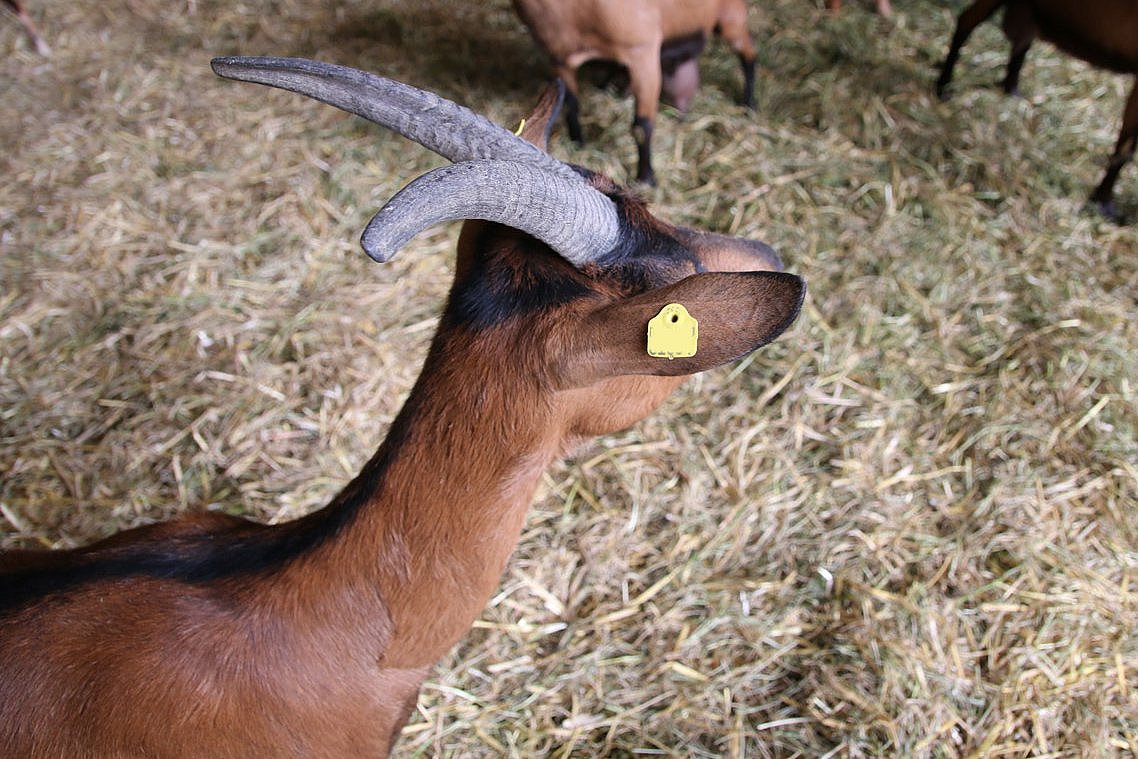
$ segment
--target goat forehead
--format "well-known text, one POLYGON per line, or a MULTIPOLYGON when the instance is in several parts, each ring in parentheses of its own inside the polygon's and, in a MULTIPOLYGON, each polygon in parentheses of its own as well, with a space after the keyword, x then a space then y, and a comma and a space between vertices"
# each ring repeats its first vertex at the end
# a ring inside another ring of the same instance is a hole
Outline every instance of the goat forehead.
POLYGON ((621 244, 607 256, 578 270, 542 243, 520 232, 491 224, 469 225, 470 237, 447 307, 448 318, 454 323, 481 330, 516 319, 527 322, 572 304, 594 305, 598 302, 637 294, 673 283, 704 268, 698 256, 673 235, 668 226, 653 221, 646 225, 629 225, 627 234, 621 244))
POLYGON ((671 284, 684 277, 703 269, 703 263, 695 250, 682 242, 670 227, 653 219, 651 224, 638 227, 630 226, 620 246, 604 259, 598 261, 598 273, 594 275, 625 295, 636 294, 671 284))
POLYGON ((613 262, 599 274, 598 279, 604 282, 604 291, 614 297, 629 297, 673 284, 703 269, 698 259, 690 255, 641 256, 613 262))

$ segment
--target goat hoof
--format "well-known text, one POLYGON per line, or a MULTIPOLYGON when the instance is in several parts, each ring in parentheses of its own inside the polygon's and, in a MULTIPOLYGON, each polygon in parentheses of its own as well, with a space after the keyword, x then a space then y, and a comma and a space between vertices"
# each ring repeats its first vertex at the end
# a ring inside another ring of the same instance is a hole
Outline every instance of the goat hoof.
POLYGON ((1125 222, 1124 214, 1118 209, 1112 199, 1101 199, 1092 197, 1089 202, 1090 207, 1099 215, 1111 222, 1121 225, 1125 222))
POLYGON ((637 178, 637 182, 649 186, 653 187, 657 186, 656 176, 652 170, 638 172, 637 178))

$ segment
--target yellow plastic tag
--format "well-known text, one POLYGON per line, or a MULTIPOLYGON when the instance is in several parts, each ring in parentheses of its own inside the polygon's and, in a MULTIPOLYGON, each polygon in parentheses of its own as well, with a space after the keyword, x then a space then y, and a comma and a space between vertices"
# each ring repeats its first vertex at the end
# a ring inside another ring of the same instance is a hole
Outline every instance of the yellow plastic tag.
POLYGON ((667 305, 654 317, 648 322, 647 351, 650 356, 672 359, 679 357, 688 357, 696 355, 698 342, 698 322, 688 312, 682 304, 673 303, 667 305))
POLYGON ((523 118, 514 134, 517 136, 520 136, 524 128, 527 120, 523 118))

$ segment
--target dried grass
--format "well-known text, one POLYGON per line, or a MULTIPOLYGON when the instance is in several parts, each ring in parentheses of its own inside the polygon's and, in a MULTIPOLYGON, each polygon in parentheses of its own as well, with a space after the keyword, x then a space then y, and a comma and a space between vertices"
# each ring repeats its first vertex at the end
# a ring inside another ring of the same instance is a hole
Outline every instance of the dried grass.
MULTIPOLYGON (((757 115, 732 104, 739 80, 731 54, 717 47, 704 60, 704 86, 687 118, 666 111, 657 130, 658 213, 667 219, 767 239, 812 287, 805 314, 784 339, 738 366, 696 378, 647 421, 552 469, 500 589, 473 630, 425 687, 399 756, 1118 756, 1138 754, 1138 404, 1136 400, 1138 237, 1081 209, 1113 144, 1127 82, 1038 47, 1025 70, 1026 99, 1006 100, 993 89, 1006 49, 993 25, 978 30, 960 65, 956 99, 941 105, 930 92, 956 7, 902 3, 893 22, 853 5, 834 18, 804 0, 775 0, 754 7, 761 66, 757 115)), ((439 160, 303 98, 215 80, 206 63, 216 53, 298 54, 357 65, 431 88, 511 124, 529 107, 545 66, 504 0, 482 5, 449 0, 174 4, 132 0, 127 4, 31 4, 56 55, 39 59, 10 18, 0 19, 0 162, 0 510, 4 545, 72 546, 188 508, 218 508, 268 520, 288 519, 321 505, 367 457, 410 387, 450 276, 455 229, 429 232, 386 267, 369 264, 354 242, 365 220, 395 189, 439 160)), ((585 95, 587 147, 556 141, 555 153, 625 179, 633 160, 629 101, 591 88, 585 95)), ((1123 207, 1138 206, 1134 168, 1118 184, 1123 207)))

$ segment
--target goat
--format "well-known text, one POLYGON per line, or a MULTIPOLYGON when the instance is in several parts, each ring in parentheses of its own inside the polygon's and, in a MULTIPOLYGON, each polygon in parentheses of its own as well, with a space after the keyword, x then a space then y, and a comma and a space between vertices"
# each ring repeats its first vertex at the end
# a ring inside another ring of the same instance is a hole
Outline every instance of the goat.
POLYGON ((15 14, 39 54, 46 57, 51 55, 51 49, 39 33, 33 21, 20 0, 3 0, 3 2, 15 14))
POLYGON ((799 313, 806 285, 763 243, 669 225, 651 216, 643 203, 605 177, 554 159, 544 152, 562 89, 548 88, 516 136, 448 100, 362 71, 302 59, 218 58, 211 65, 220 76, 299 92, 392 129, 454 162, 415 179, 382 208, 364 230, 362 246, 376 260, 385 261, 417 232, 442 221, 467 219, 459 238, 454 281, 419 378, 379 449, 356 477, 321 511, 273 527, 211 512, 125 531, 88 547, 58 552, 16 551, 0 556, 0 756, 30 758, 67 756, 260 757, 352 757, 386 755, 407 720, 430 668, 468 629, 498 582, 523 526, 529 503, 545 466, 588 438, 625 427, 648 414, 687 376, 740 358, 783 333, 799 313), (671 303, 681 303, 699 322, 696 354, 663 359, 645 353, 647 323, 671 303))
POLYGON ((662 87, 681 111, 685 111, 699 84, 698 57, 708 37, 715 31, 730 44, 740 58, 744 77, 742 104, 752 108, 756 55, 747 26, 747 8, 744 0, 513 0, 517 13, 536 40, 552 58, 558 75, 569 91, 564 105, 570 139, 583 143, 579 117, 577 70, 584 63, 595 59, 612 60, 626 66, 636 107, 632 130, 637 145, 639 162, 636 180, 655 185, 650 146, 662 87))
MULTIPOLYGON (((1036 37, 1042 37, 1060 49, 1095 66, 1121 73, 1138 73, 1138 3, 1131 0, 977 0, 960 14, 936 88, 939 98, 947 99, 953 71, 962 47, 974 29, 989 18, 1001 7, 1005 8, 1002 28, 1012 48, 1002 86, 1006 94, 1018 94, 1019 76, 1029 48, 1036 37)), ((1118 221, 1121 216, 1113 204, 1114 185, 1122 168, 1133 156, 1138 138, 1138 82, 1131 89, 1124 110, 1120 132, 1103 179, 1091 195, 1091 202, 1105 217, 1118 221)))
MULTIPOLYGON (((892 8, 889 0, 875 0, 875 5, 877 13, 881 16, 887 18, 892 15, 892 8)), ((840 11, 844 0, 826 0, 826 4, 828 9, 835 12, 840 11)))

